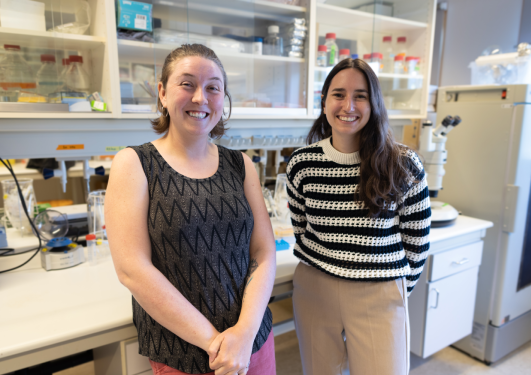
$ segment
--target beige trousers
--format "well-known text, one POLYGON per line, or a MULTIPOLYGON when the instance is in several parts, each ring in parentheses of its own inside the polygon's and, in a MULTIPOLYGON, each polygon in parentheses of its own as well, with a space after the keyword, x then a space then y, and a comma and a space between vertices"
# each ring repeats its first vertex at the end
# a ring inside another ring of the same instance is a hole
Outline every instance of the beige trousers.
POLYGON ((348 368, 351 375, 407 375, 409 371, 409 324, 406 283, 404 278, 387 282, 366 282, 346 280, 331 276, 313 267, 300 263, 295 270, 293 300, 295 324, 299 343, 304 375, 333 375, 348 374, 348 368))

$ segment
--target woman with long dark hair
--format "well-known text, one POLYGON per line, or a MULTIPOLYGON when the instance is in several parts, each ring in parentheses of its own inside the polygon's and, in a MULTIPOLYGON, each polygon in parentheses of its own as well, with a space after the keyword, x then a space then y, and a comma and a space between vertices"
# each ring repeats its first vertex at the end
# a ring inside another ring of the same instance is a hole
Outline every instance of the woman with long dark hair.
POLYGON ((305 375, 341 374, 348 365, 351 374, 404 375, 409 372, 409 323, 407 298, 421 274, 428 250, 431 211, 425 173, 418 157, 413 151, 395 141, 391 132, 378 78, 366 62, 359 59, 345 59, 334 67, 325 81, 322 91, 321 114, 309 132, 308 146, 294 151, 287 168, 289 203, 296 239, 295 254, 301 261, 295 272, 293 301, 295 321, 305 375))

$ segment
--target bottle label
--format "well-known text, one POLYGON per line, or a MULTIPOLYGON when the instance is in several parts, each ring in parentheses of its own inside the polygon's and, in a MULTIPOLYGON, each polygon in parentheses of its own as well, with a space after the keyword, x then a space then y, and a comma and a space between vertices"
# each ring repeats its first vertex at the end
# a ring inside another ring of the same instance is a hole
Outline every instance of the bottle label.
POLYGON ((329 60, 329 64, 327 65, 331 66, 335 65, 336 55, 337 54, 336 47, 335 45, 332 45, 330 51, 329 60))

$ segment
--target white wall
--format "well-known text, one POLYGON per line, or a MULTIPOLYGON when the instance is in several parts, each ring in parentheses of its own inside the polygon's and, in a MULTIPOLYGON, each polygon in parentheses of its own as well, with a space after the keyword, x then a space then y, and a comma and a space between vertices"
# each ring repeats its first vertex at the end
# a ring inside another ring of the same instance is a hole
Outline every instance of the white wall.
POLYGON ((497 44, 504 51, 511 52, 518 43, 523 0, 447 0, 448 6, 446 21, 444 46, 442 58, 440 86, 459 85, 466 85, 470 84, 471 75, 468 67, 469 63, 477 58, 486 47, 497 44))

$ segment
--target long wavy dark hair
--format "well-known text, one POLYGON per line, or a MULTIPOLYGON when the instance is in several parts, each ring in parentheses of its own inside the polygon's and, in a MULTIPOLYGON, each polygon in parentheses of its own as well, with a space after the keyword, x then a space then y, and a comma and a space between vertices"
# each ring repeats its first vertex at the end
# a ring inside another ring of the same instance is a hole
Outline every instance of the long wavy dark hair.
POLYGON ((381 214, 387 214, 392 203, 396 203, 398 210, 402 205, 400 201, 411 182, 415 180, 416 175, 420 172, 407 156, 408 148, 396 142, 389 126, 388 119, 378 78, 369 65, 364 60, 347 58, 341 61, 332 69, 325 81, 322 89, 321 114, 314 123, 307 137, 307 143, 310 144, 332 136, 332 129, 323 110, 332 80, 339 72, 345 69, 356 69, 364 75, 368 84, 371 113, 368 122, 360 132, 359 151, 361 161, 360 170, 360 178, 354 198, 363 202, 371 217, 377 217, 381 214))

